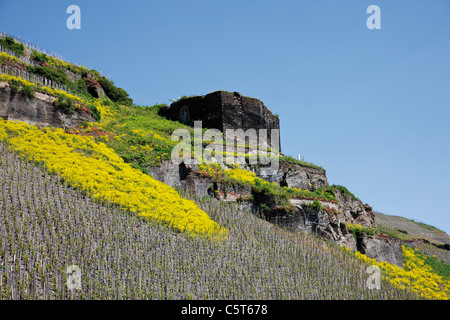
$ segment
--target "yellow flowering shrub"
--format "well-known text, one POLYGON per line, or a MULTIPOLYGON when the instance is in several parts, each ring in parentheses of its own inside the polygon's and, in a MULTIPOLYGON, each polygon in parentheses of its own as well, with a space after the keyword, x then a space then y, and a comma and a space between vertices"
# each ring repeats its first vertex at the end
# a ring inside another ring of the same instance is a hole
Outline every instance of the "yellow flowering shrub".
POLYGON ((16 62, 22 62, 21 60, 14 56, 12 56, 6 53, 2 52, 0 52, 0 62, 7 60, 10 60, 16 62))
POLYGON ((9 82, 14 81, 24 86, 37 86, 33 83, 28 81, 21 78, 22 77, 17 77, 5 74, 0 74, 0 81, 2 81, 9 82))
POLYGON ((47 128, 43 129, 20 122, 11 122, 0 119, 0 139, 9 143, 12 148, 34 160, 45 163, 49 171, 58 174, 76 187, 89 192, 95 198, 109 201, 118 204, 142 216, 161 223, 167 224, 180 231, 195 235, 218 236, 224 236, 228 235, 228 230, 221 227, 214 221, 192 201, 184 199, 171 187, 133 168, 103 143, 97 143, 91 137, 66 134, 62 129, 47 128))
POLYGON ((252 172, 247 170, 241 169, 236 165, 229 169, 222 168, 219 164, 215 163, 209 164, 203 164, 199 165, 198 169, 204 173, 206 173, 211 176, 218 178, 229 178, 238 182, 245 184, 254 184, 255 180, 259 180, 263 183, 269 183, 259 178, 252 172))
POLYGON ((307 199, 312 200, 316 199, 321 201, 337 203, 334 196, 332 197, 328 194, 320 190, 311 191, 293 188, 281 187, 276 183, 272 183, 264 180, 256 176, 254 172, 244 169, 240 169, 238 165, 231 166, 231 168, 224 168, 215 162, 211 164, 201 164, 198 168, 200 173, 204 175, 211 176, 215 181, 240 185, 250 185, 255 191, 273 195, 281 199, 307 199))
MULTIPOLYGON (((359 252, 355 252, 354 254, 356 258, 368 265, 377 265, 382 271, 383 277, 394 286, 404 289, 409 289, 419 294, 424 298, 433 299, 442 299, 446 300, 450 299, 450 281, 434 272, 430 266, 426 264, 424 259, 417 253, 419 253, 418 249, 414 249, 407 246, 403 245, 404 264, 403 268, 384 262, 379 262, 359 252)), ((350 249, 346 247, 342 247, 343 250, 351 253, 350 249)))

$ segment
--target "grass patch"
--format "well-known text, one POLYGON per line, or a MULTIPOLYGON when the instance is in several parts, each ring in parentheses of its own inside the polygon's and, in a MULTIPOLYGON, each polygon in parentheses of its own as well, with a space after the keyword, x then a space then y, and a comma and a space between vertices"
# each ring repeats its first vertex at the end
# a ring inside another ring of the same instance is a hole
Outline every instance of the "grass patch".
POLYGON ((323 170, 325 171, 325 169, 317 165, 303 161, 295 159, 294 158, 289 156, 284 155, 279 158, 280 163, 285 162, 285 163, 294 164, 304 167, 306 167, 323 170))
POLYGON ((158 115, 158 110, 165 105, 156 105, 151 107, 135 106, 132 107, 122 106, 115 102, 115 119, 104 125, 103 129, 108 132, 113 132, 115 136, 107 141, 106 144, 117 152, 126 162, 134 164, 139 169, 144 170, 149 167, 157 166, 164 160, 170 160, 172 148, 179 142, 171 141, 171 134, 175 129, 182 128, 192 131, 193 129, 178 122, 169 120, 158 115))

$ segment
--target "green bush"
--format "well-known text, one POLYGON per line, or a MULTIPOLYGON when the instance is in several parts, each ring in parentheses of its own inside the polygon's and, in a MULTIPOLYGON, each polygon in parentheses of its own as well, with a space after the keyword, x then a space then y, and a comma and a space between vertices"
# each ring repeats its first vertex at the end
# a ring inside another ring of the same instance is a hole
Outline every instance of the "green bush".
POLYGON ((132 99, 128 97, 128 93, 124 90, 121 88, 116 87, 111 80, 110 80, 105 77, 99 77, 97 80, 102 87, 106 95, 114 102, 119 102, 119 103, 127 106, 131 106, 133 105, 133 101, 132 99))
POLYGON ((375 233, 375 229, 371 228, 362 227, 361 225, 347 223, 347 228, 353 235, 357 241, 362 239, 364 234, 371 236, 373 236, 375 233))
POLYGON ((98 122, 101 120, 101 114, 100 112, 94 104, 88 104, 87 106, 89 109, 93 118, 98 122))
POLYGON ((332 190, 339 190, 345 195, 347 195, 351 197, 355 200, 360 200, 357 197, 346 188, 344 186, 338 185, 333 185, 329 188, 332 190))
POLYGON ((0 44, 1 46, 10 50, 14 52, 19 56, 22 56, 24 53, 25 48, 23 44, 19 43, 16 43, 13 38, 8 36, 4 39, 0 39, 0 44))
POLYGON ((87 99, 91 99, 93 98, 91 94, 89 92, 86 83, 83 79, 76 79, 73 84, 72 82, 70 85, 71 88, 80 95, 87 98, 87 99))
POLYGON ((60 69, 55 69, 49 66, 34 66, 28 65, 27 68, 28 72, 33 73, 38 75, 49 79, 55 82, 69 86, 72 84, 64 71, 60 69))

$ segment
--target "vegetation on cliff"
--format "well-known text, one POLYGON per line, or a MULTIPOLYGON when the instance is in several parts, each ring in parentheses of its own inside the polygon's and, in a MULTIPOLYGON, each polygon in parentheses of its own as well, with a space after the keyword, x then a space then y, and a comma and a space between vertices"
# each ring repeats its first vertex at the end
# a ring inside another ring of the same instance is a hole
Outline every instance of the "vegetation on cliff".
POLYGON ((378 262, 377 260, 369 258, 365 255, 359 252, 353 252, 346 247, 343 247, 342 250, 346 251, 368 265, 378 266, 382 272, 384 279, 388 281, 395 287, 402 289, 410 289, 424 298, 431 299, 437 299, 450 300, 450 279, 448 276, 439 274, 427 261, 427 257, 417 249, 411 248, 405 245, 402 247, 403 251, 404 266, 403 268, 384 262, 378 262))

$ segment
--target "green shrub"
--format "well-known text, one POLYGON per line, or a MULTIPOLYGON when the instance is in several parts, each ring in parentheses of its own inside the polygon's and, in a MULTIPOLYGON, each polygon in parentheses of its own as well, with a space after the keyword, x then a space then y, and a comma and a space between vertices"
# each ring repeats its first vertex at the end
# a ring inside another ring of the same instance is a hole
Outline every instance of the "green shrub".
POLYGON ((87 106, 89 109, 93 118, 98 122, 101 120, 101 114, 100 112, 95 105, 96 104, 88 104, 87 106))
POLYGON ((15 95, 19 90, 19 86, 15 85, 16 84, 11 84, 10 87, 11 91, 11 95, 15 95))
POLYGON ((41 64, 48 63, 50 59, 46 54, 37 52, 38 51, 33 51, 33 53, 31 55, 31 59, 36 62, 41 63, 41 64))
POLYGON ((355 200, 360 200, 357 197, 346 188, 344 186, 338 185, 333 185, 329 188, 332 190, 339 190, 345 195, 347 195, 351 197, 355 200))
POLYGON ((364 234, 371 236, 373 236, 375 233, 375 229, 371 228, 362 227, 361 225, 347 223, 347 228, 353 235, 357 241, 363 238, 364 234))
POLYGON ((310 205, 313 210, 317 211, 321 211, 323 208, 322 203, 317 200, 313 200, 312 204, 310 205))
POLYGON ((28 72, 47 78, 55 82, 66 85, 70 86, 71 84, 70 80, 69 79, 64 71, 60 69, 55 69, 49 66, 34 66, 28 65, 27 68, 28 72))
POLYGON ((21 94, 29 98, 31 98, 35 97, 35 92, 32 86, 26 85, 27 86, 23 86, 20 91, 21 91, 21 94))
POLYGON ((128 97, 128 93, 124 90, 121 88, 116 87, 113 82, 105 77, 99 77, 97 80, 102 87, 106 95, 114 102, 119 102, 119 103, 127 106, 131 106, 133 105, 133 101, 132 99, 128 97))
POLYGON ((78 79, 73 82, 75 83, 71 83, 70 86, 75 92, 82 96, 86 97, 87 99, 91 99, 93 98, 91 94, 89 92, 86 83, 83 79, 78 79))

